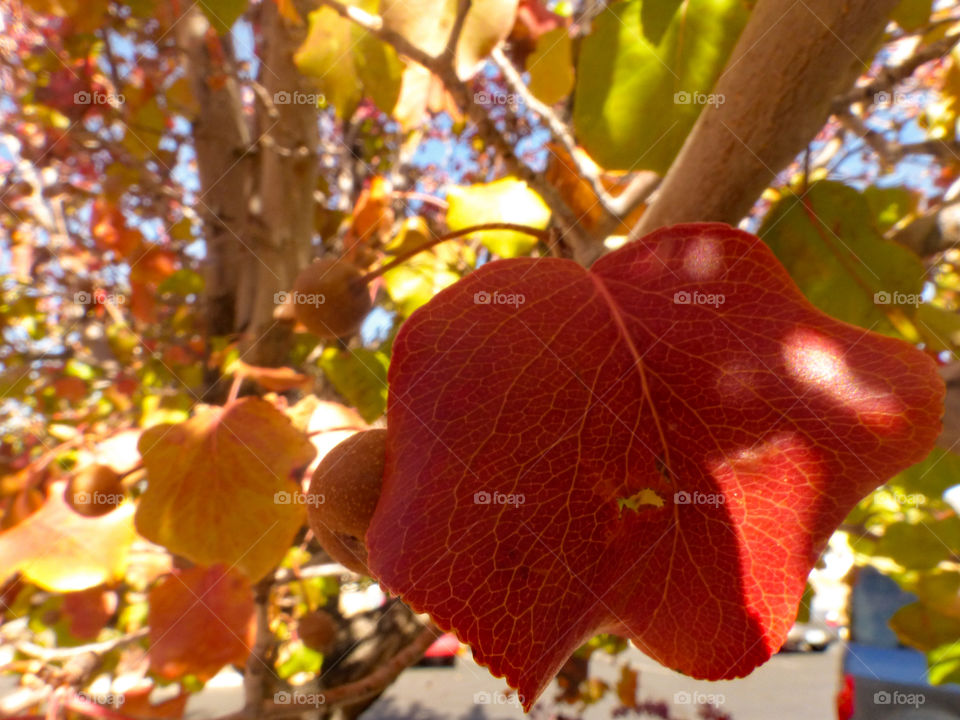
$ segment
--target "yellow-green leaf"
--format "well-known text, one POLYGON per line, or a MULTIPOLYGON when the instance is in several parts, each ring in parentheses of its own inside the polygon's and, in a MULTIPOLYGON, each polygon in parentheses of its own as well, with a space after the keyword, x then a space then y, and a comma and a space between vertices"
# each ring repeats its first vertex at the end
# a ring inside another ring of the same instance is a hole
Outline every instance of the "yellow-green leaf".
POLYGON ((529 88, 538 99, 549 105, 553 105, 569 95, 573 87, 575 78, 572 62, 572 42, 566 27, 558 27, 540 36, 534 51, 528 58, 526 65, 530 77, 529 88))
POLYGON ((158 425, 144 432, 138 444, 148 476, 148 487, 140 499, 135 525, 143 536, 198 564, 235 566, 255 581, 279 563, 305 519, 299 486, 292 481, 294 471, 307 465, 316 453, 306 436, 292 427, 289 418, 259 398, 244 398, 223 408, 202 408, 193 418, 177 425, 158 425))
MULTIPOLYGON (((449 189, 447 197, 449 205, 446 218, 450 230, 457 230, 478 224, 494 222, 508 222, 543 229, 547 227, 551 214, 549 208, 539 195, 524 182, 511 176, 490 183, 467 186, 454 186, 449 189)), ((501 257, 512 257, 528 254, 535 246, 537 241, 535 237, 524 233, 507 230, 487 230, 475 234, 490 251, 501 257)))

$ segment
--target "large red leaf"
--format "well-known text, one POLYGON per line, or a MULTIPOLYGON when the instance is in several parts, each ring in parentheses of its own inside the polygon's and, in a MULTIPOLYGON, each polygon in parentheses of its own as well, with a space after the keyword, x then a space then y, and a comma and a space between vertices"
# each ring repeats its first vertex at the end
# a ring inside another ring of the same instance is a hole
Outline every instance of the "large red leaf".
POLYGON ((930 358, 906 344, 830 319, 807 302, 768 249, 756 237, 721 224, 692 224, 658 231, 599 260, 589 272, 565 259, 519 259, 490 263, 441 293, 406 322, 396 340, 390 374, 386 468, 382 495, 367 536, 371 569, 387 587, 471 645, 477 659, 518 689, 528 708, 573 650, 598 631, 620 632, 663 664, 698 678, 717 679, 743 677, 780 647, 795 615, 808 573, 831 534, 856 502, 886 479, 925 456, 939 431, 944 389, 930 358))

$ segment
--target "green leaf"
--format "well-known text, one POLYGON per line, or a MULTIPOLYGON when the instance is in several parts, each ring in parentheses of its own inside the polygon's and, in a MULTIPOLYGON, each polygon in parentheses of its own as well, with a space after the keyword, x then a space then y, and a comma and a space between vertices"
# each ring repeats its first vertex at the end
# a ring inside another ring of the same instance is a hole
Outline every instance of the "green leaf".
POLYGON ((248 0, 200 0, 200 8, 218 34, 222 35, 228 32, 239 17, 247 10, 248 0))
POLYGON ((382 112, 389 113, 394 109, 400 94, 404 65, 394 49, 355 25, 352 32, 357 39, 353 54, 357 76, 362 84, 365 92, 382 112))
POLYGON ((320 671, 323 660, 322 654, 306 646, 299 640, 295 640, 286 644, 279 654, 277 665, 277 674, 282 679, 287 679, 298 673, 310 673, 315 674, 320 671))
MULTIPOLYGON (((453 186, 448 191, 447 198, 449 205, 446 218, 449 228, 454 231, 474 225, 493 222, 506 222, 531 226, 540 229, 547 228, 551 214, 548 207, 536 192, 529 188, 525 182, 512 177, 508 177, 490 183, 467 186, 453 186)), ((527 254, 536 246, 537 238, 528 234, 507 230, 488 230, 473 234, 492 252, 501 257, 514 257, 527 254)))
POLYGON ((366 422, 372 422, 385 413, 387 397, 387 372, 390 358, 383 352, 360 348, 353 350, 340 350, 332 347, 326 349, 321 356, 319 363, 324 372, 337 391, 357 410, 366 422))
POLYGON ((933 0, 902 0, 896 8, 892 11, 891 17, 902 29, 909 32, 920 28, 928 22, 933 9, 933 0))
POLYGON ((316 83, 328 102, 332 104, 338 117, 349 117, 362 97, 359 80, 352 57, 354 35, 350 21, 340 17, 335 11, 327 7, 322 7, 311 12, 308 17, 308 36, 294 55, 294 63, 303 74, 317 78, 316 83))
POLYGON ((658 43, 654 44, 645 35, 641 19, 642 3, 638 0, 629 0, 608 6, 596 19, 593 32, 584 39, 579 58, 573 118, 578 137, 584 147, 598 163, 609 169, 650 169, 663 174, 668 169, 700 113, 708 102, 719 103, 725 100, 709 94, 720 74, 748 18, 750 3, 739 0, 690 0, 672 16, 658 43))
POLYGON ((203 290, 204 286, 204 280, 202 275, 188 268, 183 268, 174 272, 163 281, 158 288, 158 293, 170 293, 184 296, 200 294, 203 290))
POLYGON ((421 253, 403 264, 384 273, 384 281, 388 294, 397 305, 399 313, 406 318, 420 307, 428 302, 436 293, 460 279, 459 275, 442 262, 432 253, 421 253))
POLYGON ((663 36, 684 0, 641 0, 641 23, 644 35, 653 45, 658 45, 663 36))
POLYGON ((896 522, 887 526, 876 547, 876 554, 887 556, 905 568, 921 570, 935 568, 938 563, 951 557, 953 549, 960 547, 960 520, 954 515, 943 520, 920 523, 896 522))
POLYGON ((810 301, 823 311, 840 319, 872 330, 902 337, 915 342, 920 339, 909 319, 915 314, 926 272, 921 260, 909 250, 882 237, 873 225, 870 207, 862 194, 852 188, 836 182, 822 181, 811 186, 802 198, 788 191, 766 216, 759 233, 810 301))
MULTIPOLYGON (((365 93, 373 99, 378 108, 389 113, 396 103, 400 92, 403 65, 395 50, 350 21, 341 17, 330 8, 322 7, 308 15, 308 36, 294 55, 294 61, 301 73, 316 78, 316 83, 328 102, 333 105, 338 117, 347 117, 351 115, 365 93)), ((379 4, 377 0, 349 3, 376 14, 379 4)))
POLYGON ((929 652, 928 657, 928 678, 931 684, 937 685, 949 683, 960 683, 960 645, 955 641, 951 641, 946 644, 929 652))
POLYGON ((870 208, 876 228, 882 233, 886 233, 890 228, 915 211, 917 204, 917 197, 915 193, 905 187, 884 187, 870 186, 865 189, 863 194, 870 208))
POLYGON ((561 26, 541 35, 537 42, 534 52, 527 58, 526 67, 529 74, 529 88, 533 95, 546 104, 553 105, 566 97, 572 90, 575 79, 572 61, 572 43, 568 30, 561 26))
POLYGON ((956 311, 948 310, 939 306, 928 303, 924 303, 917 308, 915 320, 922 339, 929 349, 935 352, 951 351, 960 346, 960 315, 956 311))
POLYGON ((947 643, 954 643, 960 636, 960 619, 951 617, 938 612, 919 602, 915 602, 901 608, 890 618, 890 625, 902 643, 926 652, 932 651, 947 643))
POLYGON ((924 460, 903 471, 892 479, 888 484, 900 489, 907 494, 921 494, 929 498, 940 498, 945 490, 960 483, 960 456, 936 447, 924 460))

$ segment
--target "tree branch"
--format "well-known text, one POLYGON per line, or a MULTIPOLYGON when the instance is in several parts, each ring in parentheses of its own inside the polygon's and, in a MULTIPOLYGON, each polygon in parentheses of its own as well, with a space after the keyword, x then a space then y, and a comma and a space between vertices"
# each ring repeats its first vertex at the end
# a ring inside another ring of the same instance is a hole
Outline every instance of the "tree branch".
POLYGON ((335 0, 315 0, 321 5, 331 8, 341 16, 357 24, 379 39, 392 45, 398 52, 428 69, 438 77, 461 109, 476 127, 479 135, 497 150, 509 172, 526 182, 540 194, 553 211, 555 221, 573 250, 575 256, 590 256, 598 242, 586 233, 558 190, 516 157, 513 147, 498 129, 486 111, 473 101, 469 86, 459 79, 454 68, 443 53, 433 56, 419 49, 400 34, 386 27, 382 18, 335 0))
POLYGON ((850 0, 842 4, 829 0, 807 0, 801 4, 788 0, 759 0, 714 91, 727 99, 724 104, 706 106, 646 212, 630 234, 635 238, 662 226, 682 222, 713 220, 736 224, 747 214, 759 196, 782 169, 795 159, 830 116, 833 98, 846 91, 867 64, 897 0, 850 0))
MULTIPOLYGON (((329 708, 338 705, 359 703, 378 694, 398 677, 401 672, 416 662, 439 635, 439 631, 432 625, 424 628, 413 641, 376 669, 361 679, 315 694, 317 703, 322 707, 329 708)), ((301 713, 304 707, 296 704, 297 695, 293 693, 289 705, 270 701, 264 704, 261 716, 276 717, 297 713, 297 707, 301 713)))
POLYGON ((135 632, 113 639, 96 643, 64 648, 48 648, 29 642, 20 642, 15 645, 15 649, 22 654, 47 662, 57 662, 72 659, 85 654, 103 655, 117 648, 137 641, 147 636, 149 631, 146 627, 135 632))
POLYGON ((918 50, 908 58, 896 66, 886 66, 882 68, 875 79, 865 85, 857 87, 838 97, 833 102, 831 110, 833 114, 840 115, 847 110, 851 104, 864 102, 874 104, 878 93, 890 91, 898 84, 910 76, 920 67, 930 61, 939 59, 951 52, 960 40, 960 33, 946 36, 918 50))

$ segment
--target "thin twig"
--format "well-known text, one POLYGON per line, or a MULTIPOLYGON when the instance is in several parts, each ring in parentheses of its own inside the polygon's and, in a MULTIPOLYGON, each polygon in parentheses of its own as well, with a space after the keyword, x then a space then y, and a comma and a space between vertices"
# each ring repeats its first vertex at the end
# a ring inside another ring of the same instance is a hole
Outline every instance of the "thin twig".
POLYGON ((433 56, 416 47, 402 35, 385 26, 381 17, 344 4, 338 0, 316 0, 319 4, 331 8, 340 15, 357 24, 379 39, 393 46, 397 52, 433 72, 442 82, 457 104, 475 126, 479 136, 496 149, 508 171, 527 183, 541 195, 553 211, 555 221, 563 232, 565 240, 573 246, 575 253, 589 254, 587 246, 596 244, 595 238, 586 236, 579 224, 579 219, 567 204, 561 193, 544 178, 518 159, 511 144, 498 129, 487 111, 473 101, 469 86, 459 79, 453 66, 447 62, 444 55, 433 56))
POLYGON ((550 231, 525 225, 502 222, 495 222, 475 225, 435 237, 420 245, 398 255, 391 261, 366 273, 360 281, 367 283, 406 261, 410 258, 442 242, 479 232, 491 230, 506 230, 523 233, 536 237, 546 242, 550 236, 550 231))
POLYGON ((455 65, 456 54, 456 50, 464 28, 466 19, 471 7, 471 0, 459 0, 458 5, 456 18, 445 47, 443 55, 445 62, 449 65, 455 65))
POLYGON ((135 632, 110 640, 78 646, 65 648, 48 648, 29 642, 20 642, 15 645, 15 649, 24 654, 41 660, 45 662, 56 662, 71 659, 89 653, 97 655, 103 655, 117 648, 137 641, 147 636, 149 631, 146 627, 135 632))
POLYGON ((839 116, 853 104, 863 102, 876 103, 876 94, 890 90, 903 80, 912 75, 915 70, 928 62, 941 58, 950 52, 960 40, 960 32, 942 38, 919 50, 898 65, 881 69, 876 78, 865 85, 854 88, 847 93, 835 99, 832 106, 832 112, 839 116))

